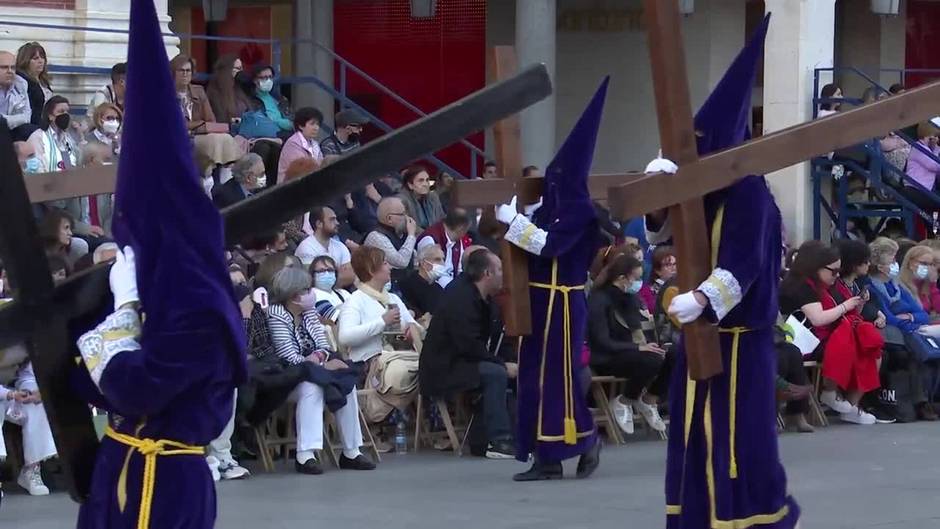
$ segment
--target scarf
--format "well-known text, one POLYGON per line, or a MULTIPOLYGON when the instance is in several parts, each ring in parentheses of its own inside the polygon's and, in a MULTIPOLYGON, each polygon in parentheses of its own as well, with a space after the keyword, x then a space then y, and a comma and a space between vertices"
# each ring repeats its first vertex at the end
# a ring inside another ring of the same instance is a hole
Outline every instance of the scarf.
POLYGON ((385 308, 387 309, 391 301, 388 293, 377 290, 365 283, 359 283, 356 288, 378 302, 385 308))

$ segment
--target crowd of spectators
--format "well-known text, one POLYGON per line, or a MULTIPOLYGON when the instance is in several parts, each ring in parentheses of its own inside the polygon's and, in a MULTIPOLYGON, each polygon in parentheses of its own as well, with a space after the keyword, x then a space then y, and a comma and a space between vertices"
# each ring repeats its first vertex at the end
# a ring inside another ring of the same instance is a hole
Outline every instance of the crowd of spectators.
MULTIPOLYGON (((253 432, 286 403, 294 403, 296 472, 322 474, 326 411, 334 416, 342 452, 338 462, 341 469, 372 470, 376 462, 361 451, 366 426, 373 434, 377 452, 392 450, 392 438, 404 422, 423 419, 440 429, 435 410, 420 418, 414 415, 417 395, 447 401, 466 393, 479 418, 470 436, 471 452, 495 459, 513 458, 513 380, 517 375, 517 341, 505 335, 502 317, 506 302, 498 242, 506 229, 490 216, 450 204, 451 176, 417 164, 321 205, 273 230, 255 233, 228 250, 230 273, 248 336, 249 381, 238 389, 236 411, 222 435, 208 447, 207 460, 216 479, 240 479, 250 474, 238 460, 258 455, 253 432)), ((821 365, 820 401, 844 421, 859 424, 938 418, 932 406, 936 383, 934 321, 940 319, 940 244, 929 240, 919 245, 882 237, 871 241, 807 242, 791 255, 780 287, 778 335, 778 394, 786 426, 805 433, 813 430, 807 419, 813 388, 803 362, 813 359, 821 365), (794 314, 821 342, 814 351, 800 351, 784 321, 794 314), (846 321, 850 333, 869 324, 876 335, 845 346, 846 321)), ((258 64, 249 70, 238 57, 224 56, 215 62, 206 88, 193 82, 197 64, 192 58, 180 54, 169 63, 206 193, 223 210, 263 190, 309 174, 358 148, 366 119, 353 109, 337 112, 327 134, 322 111, 311 107, 293 109, 279 91, 276 68, 258 64)), ((587 341, 577 363, 579 385, 587 393, 593 374, 625 380, 608 404, 618 429, 633 434, 636 412, 653 431, 667 429, 659 406, 666 399, 679 332, 664 310, 676 289, 677 257, 672 248, 622 236, 624 231, 598 203, 600 249, 589 273, 587 341)), ((114 65, 109 83, 93 94, 86 116, 73 117, 69 100, 54 93, 44 49, 32 42, 15 54, 0 51, 0 115, 17 138, 16 151, 26 176, 114 162, 120 151, 126 64, 114 65)), ((77 271, 110 260, 117 248, 110 238, 112 196, 107 194, 35 204, 40 236, 56 282, 77 271)), ((46 494, 39 463, 55 455, 38 388, 25 354, 0 354, 0 418, 21 425, 27 452, 18 481, 31 494, 46 494)), ((499 167, 487 161, 481 177, 498 178, 499 167)), ((0 274, 0 300, 13 292, 0 274)), ((528 165, 523 175, 537 177, 540 168, 528 165)))

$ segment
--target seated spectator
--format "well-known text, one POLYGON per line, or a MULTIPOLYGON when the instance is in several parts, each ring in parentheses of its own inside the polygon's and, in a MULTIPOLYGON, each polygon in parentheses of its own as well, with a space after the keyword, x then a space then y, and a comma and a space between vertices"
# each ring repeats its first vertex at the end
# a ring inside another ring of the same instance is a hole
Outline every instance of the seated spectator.
MULTIPOLYGON (((657 246, 653 252, 650 275, 649 280, 647 284, 654 300, 658 296, 664 284, 676 276, 677 272, 677 266, 675 250, 670 246, 657 246)), ((648 308, 652 311, 652 307, 648 304, 648 308)))
POLYGON ((665 425, 658 411, 658 403, 666 394, 672 361, 670 352, 654 343, 646 343, 641 326, 643 318, 640 313, 642 302, 638 295, 642 282, 643 264, 631 255, 620 255, 608 266, 603 282, 596 284, 588 297, 588 318, 587 341, 591 351, 591 366, 597 374, 624 377, 627 381, 622 393, 612 398, 610 404, 619 427, 628 435, 634 432, 633 408, 637 409, 652 429, 665 432, 665 425))
POLYGON ((364 240, 364 246, 374 247, 383 251, 388 263, 392 269, 392 288, 404 276, 407 270, 411 268, 416 241, 417 226, 414 220, 407 215, 405 206, 400 198, 394 197, 383 198, 379 204, 378 211, 378 224, 375 230, 369 233, 364 240))
MULTIPOLYGON (((905 422, 919 418, 923 420, 933 421, 938 419, 922 384, 927 367, 913 354, 911 341, 920 327, 929 323, 929 317, 917 297, 904 287, 898 278, 904 271, 895 259, 898 251, 898 244, 894 241, 880 236, 870 244, 873 268, 869 276, 869 286, 887 320, 885 336, 886 343, 899 342, 903 349, 899 348, 900 358, 890 359, 896 368, 900 363, 909 373, 910 402, 898 401, 897 420, 905 422)), ((914 276, 919 263, 905 257, 906 275, 914 276)), ((918 251, 914 255, 926 255, 918 251)), ((913 285, 913 281, 908 277, 908 281, 913 285)))
POLYGON ((263 259, 270 255, 286 251, 288 246, 284 230, 273 229, 254 233, 243 240, 241 244, 231 250, 231 262, 238 266, 246 275, 249 279, 254 277, 263 259))
POLYGON ((622 255, 626 255, 633 256, 637 261, 643 262, 643 252, 640 246, 631 242, 618 245, 609 245, 600 249, 595 256, 589 269, 589 277, 594 283, 605 282, 606 278, 602 274, 610 264, 617 258, 622 255))
POLYGON ((940 312, 940 293, 937 289, 937 272, 934 259, 934 251, 928 246, 915 246, 907 252, 901 265, 898 281, 914 298, 918 300, 929 317, 940 312))
POLYGON ((70 271, 73 264, 89 251, 88 245, 82 240, 72 236, 72 228, 73 222, 71 217, 67 212, 60 210, 50 210, 44 217, 39 225, 39 236, 42 242, 47 258, 57 256, 67 261, 70 271))
POLYGON ((282 147, 278 164, 278 182, 287 182, 286 173, 288 168, 298 159, 309 158, 316 162, 317 169, 323 161, 323 155, 316 140, 323 118, 322 113, 317 109, 310 107, 304 107, 296 111, 293 120, 294 134, 290 136, 282 147))
POLYGON ((36 172, 42 173, 47 172, 66 171, 77 167, 80 157, 80 153, 77 143, 69 133, 71 120, 69 113, 70 109, 69 101, 61 96, 53 96, 40 110, 42 117, 39 129, 33 132, 27 141, 33 145, 36 155, 40 162, 40 166, 36 172))
POLYGON ((240 121, 243 114, 251 108, 251 104, 247 95, 236 82, 236 76, 243 71, 242 60, 233 54, 225 54, 218 58, 213 65, 213 70, 206 88, 206 93, 214 115, 219 122, 236 124, 240 121))
POLYGON ((208 132, 207 123, 218 123, 203 87, 191 83, 196 69, 196 61, 189 56, 181 54, 170 60, 170 69, 175 81, 177 94, 187 127, 193 135, 193 140, 196 151, 203 153, 219 170, 218 180, 214 184, 225 184, 231 177, 230 166, 242 156, 243 152, 232 136, 226 132, 208 132))
POLYGON ((420 166, 413 166, 406 169, 403 173, 403 186, 398 196, 404 204, 408 215, 415 220, 419 228, 423 230, 443 219, 445 214, 436 192, 432 191, 430 187, 430 178, 427 170, 420 166))
POLYGON ((29 42, 19 48, 16 58, 17 75, 27 82, 27 90, 32 112, 31 123, 38 126, 42 125, 45 114, 41 111, 47 102, 54 94, 51 84, 51 78, 48 72, 48 63, 46 51, 38 42, 29 42))
POLYGON ((812 433, 816 430, 806 421, 806 414, 809 410, 809 396, 815 388, 809 381, 806 371, 803 365, 803 357, 800 349, 787 340, 786 335, 779 325, 774 327, 774 345, 777 355, 777 399, 786 402, 784 413, 784 423, 786 428, 793 429, 801 433, 812 433))
POLYGON ((857 348, 822 353, 828 339, 845 315, 858 316, 863 300, 857 296, 853 296, 838 305, 828 290, 835 284, 841 268, 841 260, 837 249, 816 241, 808 241, 800 247, 788 273, 781 284, 779 292, 780 311, 785 317, 798 312, 804 316, 821 343, 815 354, 817 359, 822 356, 823 388, 820 401, 839 413, 842 421, 866 425, 876 423, 875 417, 859 408, 858 404, 863 394, 879 386, 877 358, 861 355, 857 348), (836 390, 841 388, 844 397, 836 390))
MULTIPOLYGON (((44 496, 50 493, 41 476, 41 462, 57 456, 57 451, 38 385, 30 362, 24 359, 15 373, 12 388, 3 386, 4 381, 0 381, 0 431, 2 428, 4 420, 20 426, 22 430, 23 450, 23 464, 16 482, 32 496, 44 496)), ((26 356, 25 346, 19 345, 0 351, 0 356, 20 353, 22 357, 26 356)), ((3 439, 2 430, 0 432, 0 461, 7 456, 3 439)))
POLYGON ((97 110, 101 105, 106 103, 112 105, 118 109, 119 113, 123 113, 125 92, 126 90, 126 63, 116 63, 111 69, 110 76, 111 82, 95 92, 92 97, 87 109, 87 117, 93 119, 97 110))
POLYGON ((28 93, 28 85, 27 80, 15 73, 15 57, 12 53, 5 51, 0 51, 0 115, 6 122, 12 133, 14 141, 25 141, 33 131, 37 129, 37 124, 31 123, 33 112, 28 93))
MULTIPOLYGON (((252 79, 254 92, 248 94, 260 103, 260 107, 281 131, 278 136, 285 139, 294 129, 290 116, 289 102, 286 98, 275 90, 275 82, 276 74, 274 68, 269 65, 255 65, 252 74, 252 79)), ((322 114, 318 122, 322 124, 322 114)))
POLYGON ((421 348, 422 330, 398 296, 389 292, 387 287, 391 279, 391 268, 382 250, 368 246, 363 246, 352 252, 352 266, 360 282, 356 291, 343 303, 338 320, 338 340, 341 346, 349 348, 350 361, 363 365, 368 387, 379 390, 375 400, 366 403, 363 410, 368 419, 374 422, 384 419, 394 408, 405 411, 414 399, 417 386, 417 358, 421 348))
POLYGON ((117 155, 120 151, 120 136, 119 132, 122 124, 123 114, 121 110, 115 105, 111 103, 103 103, 91 112, 91 128, 85 136, 86 144, 97 144, 102 145, 108 148, 112 154, 117 155))
MULTIPOLYGON (((104 193, 96 195, 85 197, 83 205, 88 205, 87 220, 88 226, 82 230, 90 237, 95 237, 94 242, 100 242, 95 234, 99 233, 103 236, 109 236, 111 231, 113 212, 113 193, 104 193)), ((81 150, 81 167, 99 166, 112 163, 117 159, 117 155, 113 153, 112 148, 102 143, 96 142, 88 142, 81 150)))
POLYGON ((314 258, 309 268, 313 279, 314 291, 317 297, 316 309, 322 320, 335 325, 339 317, 339 312, 344 302, 351 296, 350 292, 337 286, 337 269, 336 262, 328 255, 324 254, 314 258))
POLYGON ((270 293, 271 304, 268 309, 268 325, 275 352, 282 362, 291 365, 304 365, 309 376, 292 391, 291 399, 297 402, 296 416, 297 436, 296 471, 306 474, 322 474, 322 469, 315 453, 323 448, 323 417, 325 404, 335 415, 344 449, 339 462, 340 469, 372 470, 376 465, 359 451, 363 441, 360 425, 356 385, 358 370, 350 367, 331 350, 327 336, 315 310, 316 297, 312 290, 312 281, 308 272, 301 268, 287 267, 275 274, 270 293))
POLYGON ((226 182, 213 188, 212 194, 213 202, 219 209, 223 209, 239 202, 266 188, 266 174, 262 158, 257 154, 249 152, 231 166, 232 178, 226 182))
POLYGON ((906 169, 907 178, 904 183, 903 194, 916 205, 927 212, 940 210, 940 204, 936 200, 933 191, 940 168, 940 164, 933 160, 925 151, 931 153, 936 157, 940 154, 940 147, 938 147, 938 128, 930 122, 923 122, 917 126, 917 142, 909 154, 906 169), (915 182, 924 188, 915 186, 915 182))
POLYGON ((443 251, 444 259, 443 263, 444 267, 443 274, 436 280, 441 287, 446 287, 462 270, 461 264, 463 255, 472 242, 468 234, 470 226, 470 219, 465 208, 454 208, 445 215, 444 219, 431 226, 418 236, 417 240, 416 249, 419 252, 426 247, 435 245, 443 251))
MULTIPOLYGON (((432 398, 447 398, 464 391, 480 390, 483 398, 483 417, 488 443, 485 454, 488 459, 513 459, 515 452, 511 438, 512 432, 506 397, 508 380, 517 376, 518 365, 501 361, 491 346, 491 297, 502 289, 502 265, 498 256, 484 249, 468 257, 467 270, 443 293, 440 307, 431 323, 419 365, 419 378, 422 393, 432 398)), ((441 252, 437 247, 431 247, 430 251, 441 252)))
POLYGON ((364 125, 368 124, 369 120, 354 109, 346 109, 337 113, 334 118, 334 129, 332 134, 320 142, 320 148, 324 155, 342 155, 355 149, 360 146, 360 136, 364 125))
POLYGON ((350 263, 351 255, 348 247, 339 241, 339 224, 335 213, 331 207, 315 207, 310 212, 309 217, 314 233, 302 241, 298 246, 295 255, 306 265, 310 265, 317 256, 329 255, 338 267, 338 275, 335 279, 338 286, 344 288, 353 284, 355 276, 350 263))
POLYGON ((420 320, 426 316, 430 317, 441 304, 444 290, 438 282, 446 270, 444 263, 444 254, 438 246, 430 245, 423 248, 417 252, 417 265, 398 283, 402 298, 408 308, 414 311, 414 315, 420 320))
MULTIPOLYGON (((269 291, 272 287, 273 278, 281 269, 290 267, 297 268, 304 268, 299 259, 285 251, 267 256, 258 266, 256 274, 251 278, 252 286, 254 289, 262 288, 269 291)), ((269 303, 266 301, 260 305, 266 310, 269 303)))

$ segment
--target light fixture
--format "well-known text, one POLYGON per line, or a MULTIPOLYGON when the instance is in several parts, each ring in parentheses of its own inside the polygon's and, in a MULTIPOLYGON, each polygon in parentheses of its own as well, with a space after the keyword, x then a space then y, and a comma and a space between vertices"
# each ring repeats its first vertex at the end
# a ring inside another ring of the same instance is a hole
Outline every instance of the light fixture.
POLYGON ((900 0, 871 0, 871 11, 877 15, 890 16, 898 16, 900 9, 900 0))
POLYGON ((690 15, 694 13, 694 0, 678 0, 679 6, 679 10, 682 15, 686 16, 690 15))
POLYGON ((220 22, 225 20, 227 12, 228 0, 202 0, 205 22, 220 22))

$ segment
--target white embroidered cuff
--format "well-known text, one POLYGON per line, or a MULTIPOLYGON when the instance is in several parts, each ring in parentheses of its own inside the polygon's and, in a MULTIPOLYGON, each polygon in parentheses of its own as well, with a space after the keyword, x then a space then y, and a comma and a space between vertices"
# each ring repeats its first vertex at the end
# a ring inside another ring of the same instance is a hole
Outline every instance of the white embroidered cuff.
POLYGON ((669 218, 668 215, 659 230, 650 230, 646 225, 646 220, 644 216, 644 225, 645 233, 648 243, 652 245, 658 245, 666 243, 672 236, 669 218))
POLYGON ((140 345, 137 340, 141 331, 141 325, 138 313, 132 308, 124 308, 110 315, 97 327, 81 336, 77 343, 84 362, 93 382, 100 388, 100 380, 108 364, 112 358, 122 352, 141 349, 140 345))
POLYGON ((547 232, 539 228, 527 218, 525 216, 517 214, 510 225, 504 239, 534 255, 540 255, 546 243, 547 237, 547 232))
POLYGON ((711 307, 719 321, 725 317, 742 299, 743 296, 741 287, 737 280, 730 271, 719 268, 715 268, 710 276, 697 288, 709 299, 711 307))

